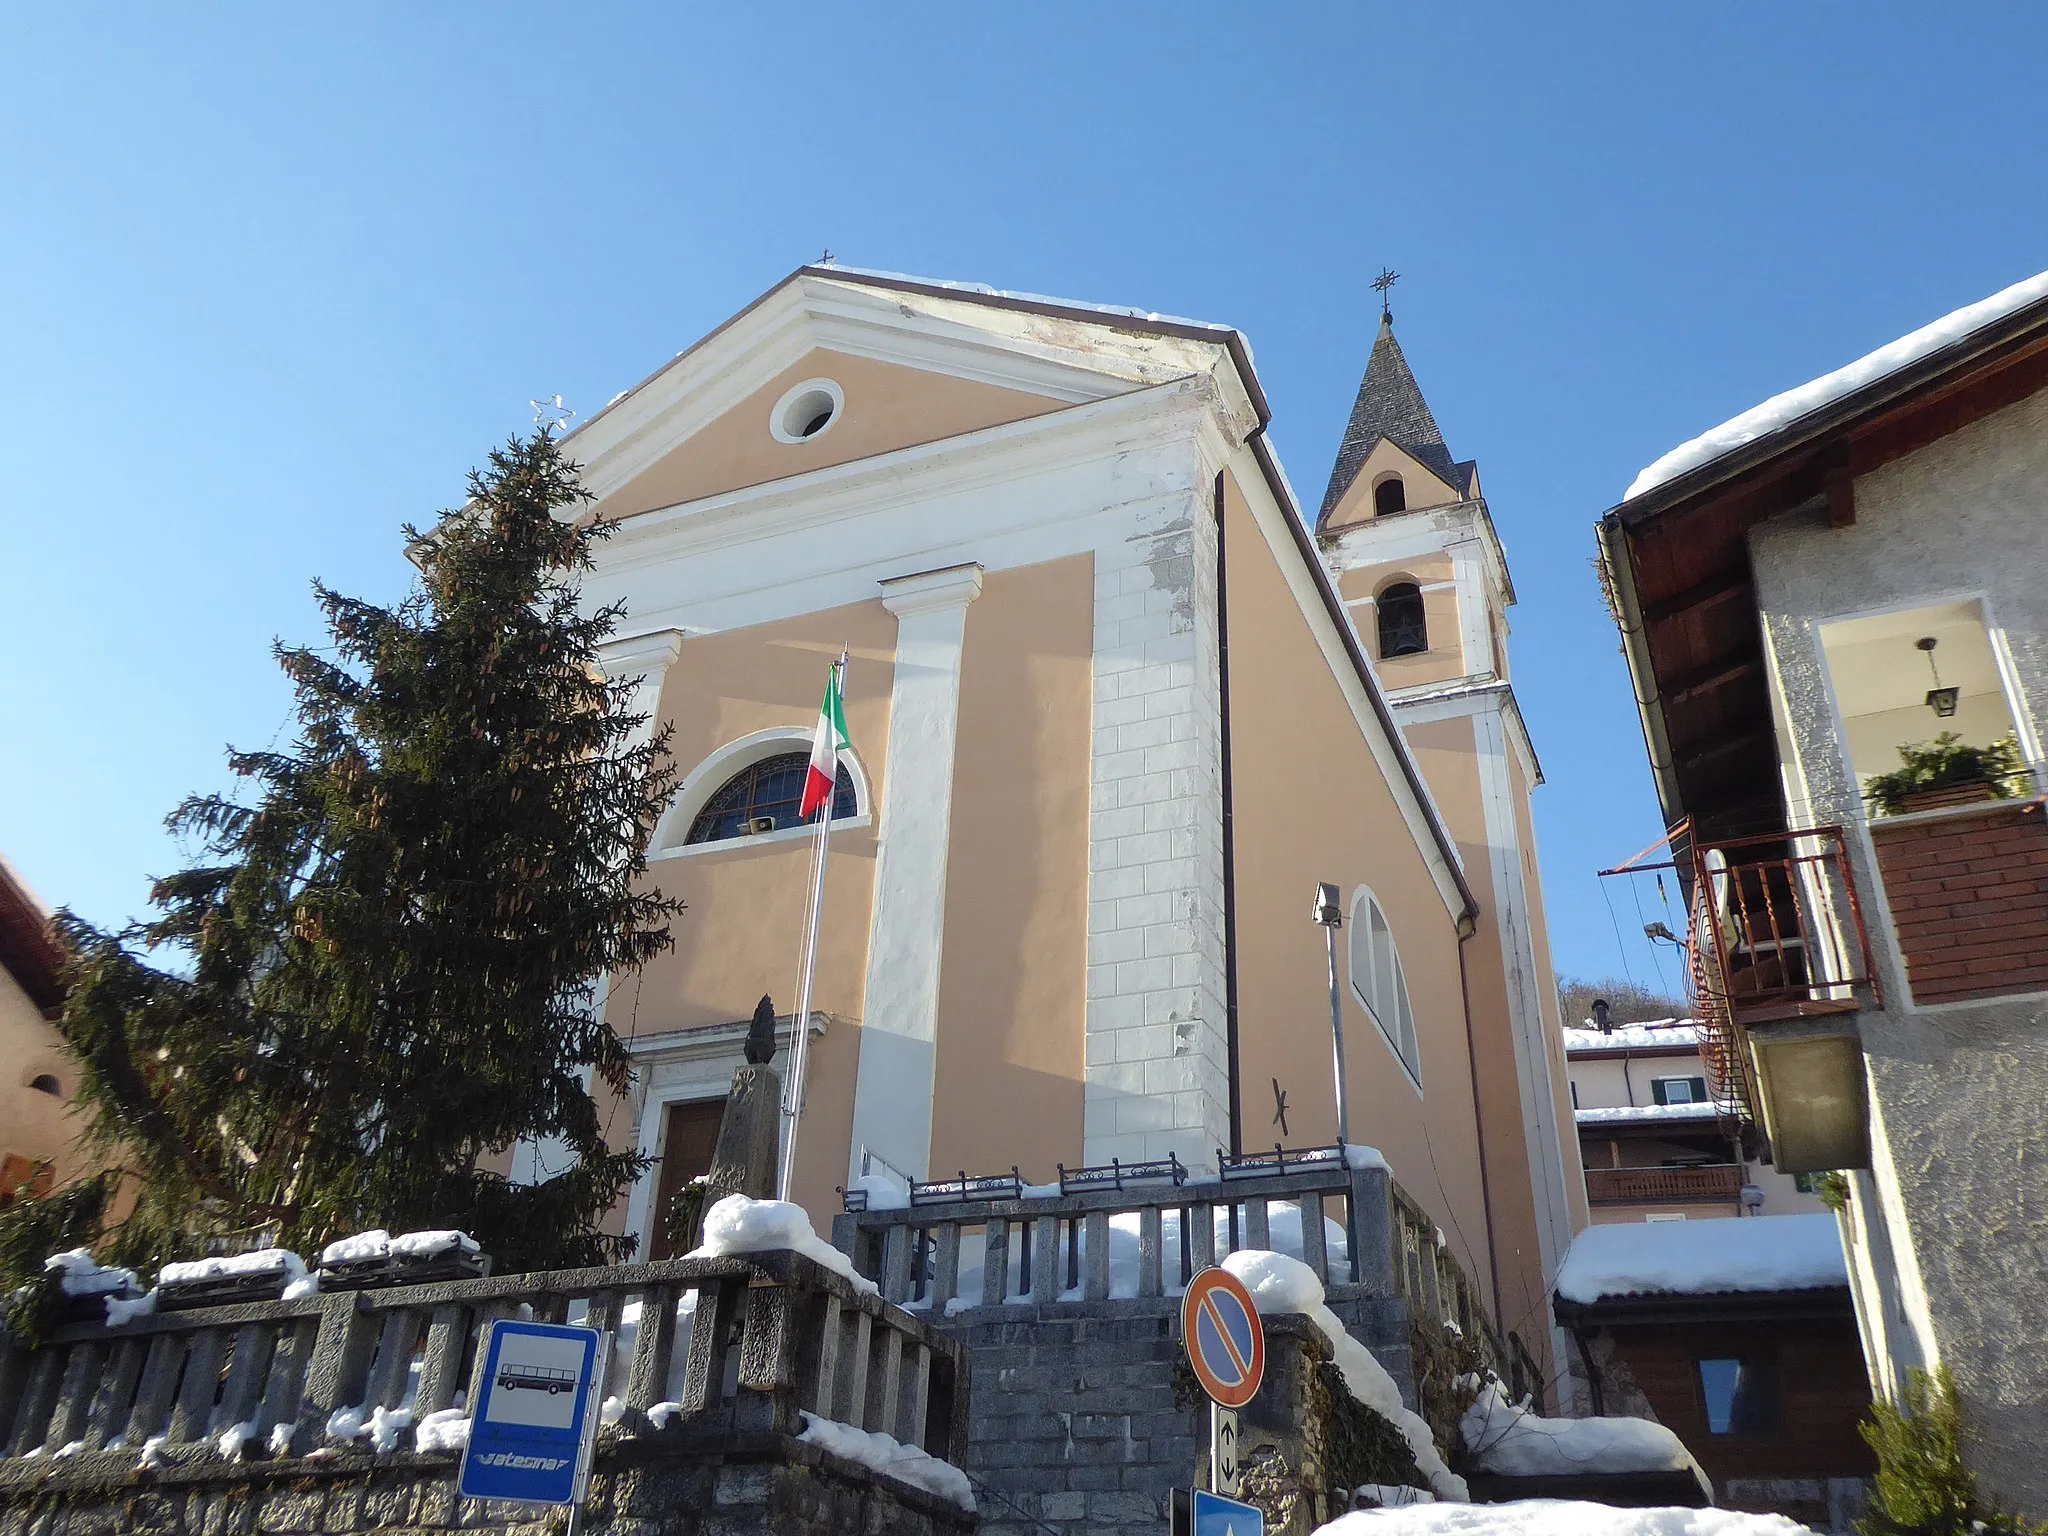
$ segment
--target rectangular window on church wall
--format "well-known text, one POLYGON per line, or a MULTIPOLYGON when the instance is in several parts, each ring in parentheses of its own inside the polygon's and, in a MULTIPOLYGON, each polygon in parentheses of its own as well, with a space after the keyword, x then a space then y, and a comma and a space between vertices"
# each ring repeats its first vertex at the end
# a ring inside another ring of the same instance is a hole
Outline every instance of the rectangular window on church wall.
POLYGON ((692 1245, 695 1235, 670 1232, 668 1215, 674 1199, 692 1179, 709 1172, 726 1101, 722 1098, 671 1104, 668 1108, 654 1204, 647 1219, 651 1234, 644 1256, 650 1261, 675 1257, 692 1245))

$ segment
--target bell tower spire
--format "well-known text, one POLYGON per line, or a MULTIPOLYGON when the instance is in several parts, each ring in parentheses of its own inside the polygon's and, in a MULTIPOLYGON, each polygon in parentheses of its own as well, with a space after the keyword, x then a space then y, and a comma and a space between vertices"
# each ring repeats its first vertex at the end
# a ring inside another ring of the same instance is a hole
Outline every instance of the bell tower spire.
POLYGON ((1371 286, 1379 292, 1383 305, 1377 333, 1316 521, 1319 530, 1326 527, 1382 441, 1392 444, 1439 482, 1442 491, 1419 485, 1413 489, 1425 495, 1406 494, 1403 509, 1466 499, 1475 494, 1471 464, 1455 464, 1394 334, 1389 295, 1400 274, 1385 268, 1371 286))

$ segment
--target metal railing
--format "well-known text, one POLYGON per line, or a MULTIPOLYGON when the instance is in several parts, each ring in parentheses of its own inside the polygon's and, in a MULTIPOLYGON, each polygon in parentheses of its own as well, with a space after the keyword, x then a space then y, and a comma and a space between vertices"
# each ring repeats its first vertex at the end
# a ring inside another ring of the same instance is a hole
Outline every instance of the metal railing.
POLYGON ((1623 1168, 1586 1168, 1587 1197, 1594 1204, 1689 1203, 1698 1202, 1734 1203, 1740 1199, 1744 1171, 1739 1163, 1691 1167, 1623 1168))
POLYGON ((800 1433, 805 1410, 953 1459, 966 1443, 969 1372, 963 1349, 928 1325, 804 1255, 777 1252, 446 1282, 145 1315, 117 1327, 98 1322, 63 1327, 35 1350, 0 1341, 0 1478, 33 1454, 126 1476, 151 1440, 167 1464, 203 1459, 231 1425, 253 1455, 296 1456, 347 1443, 329 1430, 338 1410, 410 1409, 413 1422, 476 1398, 488 1324, 510 1316, 618 1330, 627 1307, 639 1304, 629 1367, 607 1389, 623 1401, 619 1432, 685 1450, 713 1448, 740 1433, 800 1433), (669 1410, 650 1418, 676 1375, 681 1387, 669 1410))
MULTIPOLYGON (((1134 1182, 1127 1167, 1121 1185, 1068 1174, 1066 1193, 1001 1193, 995 1198, 936 1199, 917 1185, 902 1208, 875 1209, 857 1192, 834 1224, 834 1242, 889 1300, 939 1319, 974 1309, 1171 1297, 1184 1288, 1189 1275, 1240 1249, 1272 1249, 1278 1225, 1287 1250, 1313 1270, 1333 1302, 1353 1297, 1399 1297, 1417 1321, 1452 1324, 1483 1343, 1503 1372, 1507 1357, 1489 1317, 1439 1227, 1382 1167, 1348 1167, 1336 1148, 1227 1160, 1223 1178, 1134 1182)), ((949 1182, 972 1190, 987 1186, 964 1178, 949 1182)))

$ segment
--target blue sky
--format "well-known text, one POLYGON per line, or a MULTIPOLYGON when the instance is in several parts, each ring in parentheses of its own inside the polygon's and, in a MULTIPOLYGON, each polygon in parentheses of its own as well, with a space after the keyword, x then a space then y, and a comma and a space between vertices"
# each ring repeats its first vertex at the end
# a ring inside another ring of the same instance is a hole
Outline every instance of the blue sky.
POLYGON ((1642 943, 1621 952, 1593 872, 1650 840, 1658 826, 1623 667, 1591 573, 1592 523, 1644 462, 1729 414, 2048 265, 2047 8, 2031 5, 802 6, 15 7, 0 56, 0 336, 14 449, 1 488, 0 847, 46 898, 108 923, 142 912, 148 878, 177 864, 160 819, 184 792, 224 785, 223 748, 278 740, 290 708, 268 644, 318 637, 309 580, 384 599, 405 586, 396 528, 456 499, 465 470, 554 391, 587 413, 826 246, 849 262, 1227 321, 1250 335, 1275 413, 1272 437, 1304 497, 1317 499, 1372 335, 1371 275, 1394 266, 1398 333, 1455 454, 1476 457, 1514 569, 1516 681, 1547 775, 1537 815, 1558 963, 1568 973, 1653 972, 1642 943))

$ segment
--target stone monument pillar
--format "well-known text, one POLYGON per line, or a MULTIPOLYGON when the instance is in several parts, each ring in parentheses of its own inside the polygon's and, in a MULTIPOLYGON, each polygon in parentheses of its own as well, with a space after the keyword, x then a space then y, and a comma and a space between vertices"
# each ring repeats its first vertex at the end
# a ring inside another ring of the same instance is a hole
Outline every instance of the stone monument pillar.
POLYGON ((757 1199, 773 1199, 778 1183, 782 1079, 771 1063, 776 1050, 775 1013, 771 998, 764 995, 757 1006, 745 1045, 746 1064, 735 1071, 706 1182, 704 1208, 736 1192, 757 1199))

